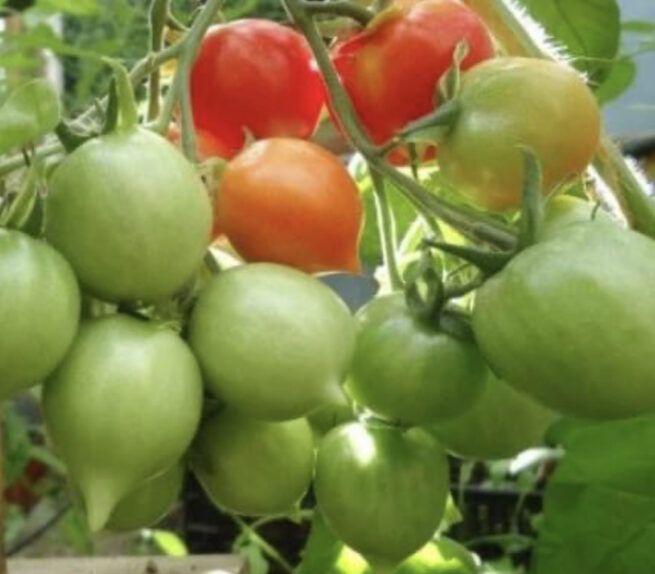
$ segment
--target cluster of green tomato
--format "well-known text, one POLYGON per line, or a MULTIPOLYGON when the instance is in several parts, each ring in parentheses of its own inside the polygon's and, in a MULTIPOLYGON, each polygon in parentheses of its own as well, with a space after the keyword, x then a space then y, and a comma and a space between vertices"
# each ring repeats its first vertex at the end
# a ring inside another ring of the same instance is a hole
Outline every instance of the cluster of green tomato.
MULTIPOLYGON (((542 442, 547 427, 559 416, 600 419, 627 418, 655 411, 655 354, 649 352, 654 329, 655 305, 649 293, 655 277, 653 240, 593 214, 589 203, 565 197, 550 200, 537 235, 477 288, 470 318, 473 338, 452 331, 441 312, 424 314, 396 293, 376 298, 354 316, 338 296, 318 279, 299 270, 271 262, 248 263, 208 277, 199 273, 211 234, 212 206, 197 171, 167 140, 137 126, 134 114, 119 121, 114 131, 86 142, 66 157, 53 173, 45 202, 44 242, 16 230, 0 230, 0 396, 7 397, 43 381, 43 404, 48 433, 69 470, 73 491, 85 508, 92 528, 134 529, 158 521, 178 497, 187 464, 218 507, 244 515, 291 514, 312 484, 322 516, 333 533, 380 571, 390 570, 426 545, 442 523, 449 489, 447 452, 476 459, 507 458, 542 442)), ((518 206, 523 176, 517 144, 529 142, 541 160, 546 189, 585 168, 598 143, 598 112, 584 83, 564 66, 524 59, 496 59, 472 69, 458 94, 461 112, 439 149, 442 171, 478 204, 499 211, 518 206), (556 130, 529 130, 525 108, 507 109, 508 94, 520 89, 533 102, 544 102, 542 87, 555 84, 581 106, 563 115, 583 122, 582 143, 571 146, 556 130), (511 148, 511 160, 498 154, 511 148)), ((250 174, 268 155, 251 153, 245 173, 250 174)), ((287 174, 285 181, 306 181, 287 174)))

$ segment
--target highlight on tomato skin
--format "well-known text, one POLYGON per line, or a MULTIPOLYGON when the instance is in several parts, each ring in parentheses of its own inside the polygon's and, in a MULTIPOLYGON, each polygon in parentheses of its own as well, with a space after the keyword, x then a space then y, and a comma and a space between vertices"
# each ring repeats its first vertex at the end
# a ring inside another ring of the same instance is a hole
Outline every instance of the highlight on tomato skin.
POLYGON ((271 21, 258 19, 246 19, 217 25, 210 28, 202 43, 191 74, 190 87, 192 107, 196 129, 213 137, 212 149, 218 156, 226 158, 234 157, 245 145, 247 131, 257 139, 272 137, 291 137, 307 139, 314 133, 324 102, 324 94, 320 77, 313 60, 313 55, 304 37, 294 30, 271 21))
MULTIPOLYGON (((490 35, 481 19, 471 9, 453 0, 424 0, 419 2, 404 1, 394 3, 388 11, 372 21, 365 30, 337 42, 332 49, 332 59, 343 84, 368 135, 375 144, 384 144, 408 123, 433 111, 435 104, 435 93, 440 79, 453 64, 453 53, 458 44, 465 41, 470 51, 460 67, 465 70, 494 56, 494 47, 490 35)), ((406 164, 409 158, 406 149, 393 151, 389 159, 395 164, 406 164)), ((434 150, 429 148, 422 159, 434 158, 434 150)))
POLYGON ((339 158, 314 143, 288 138, 274 138, 256 142, 231 161, 224 170, 215 207, 216 227, 224 233, 238 253, 248 262, 271 262, 287 265, 311 273, 326 271, 344 271, 358 273, 361 269, 358 253, 358 245, 363 219, 363 207, 358 187, 339 158))

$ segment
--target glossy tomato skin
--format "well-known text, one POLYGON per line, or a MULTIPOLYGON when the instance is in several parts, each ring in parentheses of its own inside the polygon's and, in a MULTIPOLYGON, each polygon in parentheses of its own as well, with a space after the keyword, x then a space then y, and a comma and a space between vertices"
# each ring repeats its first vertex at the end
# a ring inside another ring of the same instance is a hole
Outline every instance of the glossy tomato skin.
POLYGON ((115 532, 127 532, 154 526, 164 518, 171 510, 177 501, 182 489, 186 472, 186 466, 182 460, 168 470, 144 482, 119 502, 106 525, 106 529, 115 532))
POLYGON ((427 114, 434 109, 434 98, 439 80, 453 64, 453 51, 462 39, 468 42, 470 51, 461 68, 466 69, 494 55, 492 41, 483 23, 471 9, 453 0, 426 0, 421 2, 411 2, 392 8, 395 12, 367 29, 338 43, 333 50, 333 61, 358 114, 374 144, 385 143, 409 122, 427 114))
POLYGON ((655 302, 650 295, 655 277, 655 242, 637 233, 606 222, 591 222, 569 225, 556 237, 530 247, 514 258, 500 273, 488 280, 478 292, 473 317, 473 326, 481 351, 496 373, 509 383, 552 409, 573 417, 600 419, 625 418, 655 412, 655 387, 652 383, 655 361, 651 348, 655 332, 655 302))
POLYGON ((223 172, 216 204, 216 226, 224 233, 241 256, 248 262, 264 261, 288 265, 311 273, 323 271, 360 271, 358 244, 363 218, 363 209, 358 188, 341 161, 334 155, 313 143, 293 139, 275 138, 255 143, 230 162, 223 172))
POLYGON ((338 538, 374 563, 390 565, 400 562, 418 550, 432 538, 443 516, 449 487, 448 464, 442 449, 429 434, 418 428, 406 430, 384 426, 366 425, 355 422, 338 427, 326 435, 319 445, 315 478, 315 492, 318 505, 328 525, 338 538))
POLYGON ((482 357, 474 344, 454 337, 435 326, 422 321, 410 312, 403 295, 398 294, 375 299, 358 313, 359 328, 353 364, 347 386, 348 391, 358 403, 382 417, 412 425, 430 424, 458 416, 471 407, 481 394, 485 383, 486 368, 482 357))
POLYGON ((241 150, 246 140, 245 129, 258 139, 273 137, 309 138, 315 129, 324 101, 323 90, 319 74, 314 65, 311 51, 302 35, 291 29, 269 20, 247 19, 218 25, 210 28, 202 43, 191 74, 191 98, 196 128, 213 136, 215 151, 222 157, 231 158, 241 150))
POLYGON ((481 396, 473 407, 458 417, 435 425, 431 430, 440 442, 452 453, 459 457, 477 460, 489 460, 510 458, 529 448, 543 445, 545 433, 550 425, 558 418, 557 414, 542 405, 527 395, 518 391, 494 375, 489 371, 484 389, 481 396))
POLYGON ((43 406, 48 433, 69 471, 72 482, 82 495, 90 525, 94 531, 103 528, 118 503, 146 480, 168 469, 180 460, 191 442, 199 424, 202 406, 202 380, 199 367, 190 349, 174 332, 165 327, 119 314, 85 322, 65 359, 44 385, 43 406))
POLYGON ((450 133, 440 144, 440 166, 446 176, 474 203, 489 210, 504 211, 519 208, 523 181, 523 157, 519 146, 528 147, 536 153, 542 164, 544 194, 552 191, 553 187, 581 174, 592 159, 599 145, 601 119, 598 106, 593 95, 577 72, 563 64, 546 60, 523 58, 499 58, 477 65, 462 76, 460 99, 462 111, 450 133))
POLYGON ((0 323, 2 330, 0 341, 0 398, 4 399, 41 381, 51 373, 62 359, 70 346, 77 331, 81 305, 78 285, 71 267, 61 255, 48 245, 17 231, 0 229, 0 323))
POLYGON ((153 301, 166 298, 182 288, 200 265, 210 238, 212 219, 211 204, 203 184, 194 167, 164 138, 146 130, 139 128, 112 133, 93 139, 75 150, 53 173, 46 202, 45 236, 69 260, 83 288, 96 297, 110 301, 139 300, 153 301))
POLYGON ((260 263, 248 265, 224 271, 214 278, 199 298, 191 318, 189 330, 190 343, 202 367, 208 388, 216 397, 248 416, 265 420, 288 420, 304 416, 321 405, 331 403, 334 396, 341 394, 339 386, 349 367, 355 341, 355 322, 345 304, 326 286, 316 279, 301 272, 284 266, 260 263))
POLYGON ((313 434, 307 421, 303 418, 281 422, 256 421, 226 409, 203 422, 201 428, 192 448, 190 460, 193 471, 211 500, 219 507, 239 514, 252 515, 284 514, 291 512, 308 489, 312 479, 315 455, 313 434))

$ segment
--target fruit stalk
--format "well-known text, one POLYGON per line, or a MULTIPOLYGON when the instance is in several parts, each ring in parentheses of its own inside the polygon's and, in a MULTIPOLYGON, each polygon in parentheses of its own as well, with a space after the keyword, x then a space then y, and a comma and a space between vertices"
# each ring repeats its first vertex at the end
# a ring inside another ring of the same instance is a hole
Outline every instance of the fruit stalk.
MULTIPOLYGON (((149 13, 150 19, 150 47, 153 53, 160 52, 163 48, 163 38, 168 16, 170 0, 152 0, 149 13)), ((150 74, 148 91, 149 95, 148 116, 149 121, 153 121, 158 117, 160 110, 160 102, 161 74, 159 68, 155 68, 150 74)))
POLYGON ((370 167, 382 176, 395 183, 396 187, 411 201, 419 213, 430 215, 435 214, 470 238, 486 242, 502 248, 512 247, 515 242, 515 233, 507 226, 472 209, 455 205, 431 193, 420 184, 388 164, 384 159, 384 149, 372 144, 358 119, 352 104, 341 84, 313 17, 307 10, 302 0, 281 0, 291 19, 307 39, 327 86, 332 103, 345 132, 355 148, 365 157, 370 167))
POLYGON ((309 2, 306 0, 303 2, 303 6, 310 14, 327 14, 335 16, 342 16, 351 18, 355 20, 363 26, 367 25, 374 17, 374 13, 366 8, 348 0, 338 0, 327 3, 309 2))

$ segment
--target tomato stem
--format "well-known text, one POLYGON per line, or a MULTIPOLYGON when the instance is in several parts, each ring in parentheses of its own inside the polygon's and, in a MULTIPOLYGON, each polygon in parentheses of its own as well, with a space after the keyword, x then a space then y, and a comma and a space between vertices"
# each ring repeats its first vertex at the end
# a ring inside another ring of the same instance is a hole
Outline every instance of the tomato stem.
POLYGON ((403 289, 403 282, 399 271, 396 254, 397 248, 395 221, 393 212, 389 204, 384 180, 376 171, 369 168, 370 175, 373 185, 374 196, 379 237, 383 255, 384 263, 388 274, 390 287, 392 291, 403 289))
MULTIPOLYGON (((153 53, 161 52, 163 46, 164 31, 167 23, 170 0, 152 0, 149 12, 150 28, 150 48, 153 53)), ((149 95, 148 116, 148 121, 154 121, 160 113, 160 106, 161 74, 158 66, 150 74, 148 91, 149 95)))
POLYGON ((333 107, 345 132, 353 145, 364 157, 372 170, 393 182, 415 207, 420 214, 433 213, 470 238, 483 241, 504 248, 512 247, 515 243, 516 237, 514 230, 499 221, 467 207, 453 204, 431 193, 420 184, 388 164, 384 158, 384 148, 376 146, 369 140, 339 79, 313 17, 307 10, 303 0, 281 0, 290 17, 307 39, 325 81, 333 107))
POLYGON ((336 16, 343 16, 351 18, 355 20, 363 26, 366 26, 373 18, 375 14, 366 8, 355 3, 345 0, 336 0, 328 3, 318 2, 309 2, 306 0, 303 3, 303 7, 308 13, 316 15, 325 14, 336 16))

